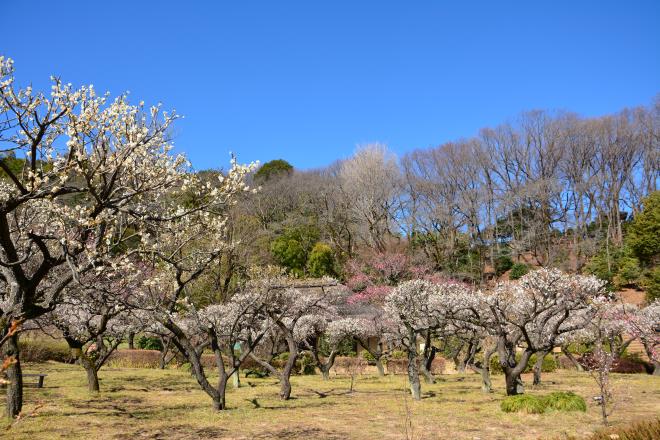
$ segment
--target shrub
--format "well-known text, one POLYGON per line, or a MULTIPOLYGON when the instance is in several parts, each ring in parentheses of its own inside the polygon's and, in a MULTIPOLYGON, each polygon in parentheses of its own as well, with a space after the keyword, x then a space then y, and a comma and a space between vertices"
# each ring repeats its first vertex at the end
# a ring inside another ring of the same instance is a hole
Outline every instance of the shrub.
POLYGON ((308 257, 312 249, 317 242, 320 236, 319 230, 316 226, 308 225, 300 225, 295 227, 284 229, 282 233, 271 242, 270 249, 273 257, 277 264, 288 269, 289 272, 297 276, 302 276, 305 270, 308 257))
POLYGON ((554 392, 548 395, 540 397, 526 394, 506 397, 501 404, 502 411, 510 413, 513 412, 523 412, 531 414, 541 414, 548 410, 565 411, 580 411, 585 412, 587 408, 585 400, 581 396, 577 395, 572 392, 554 392))
POLYGON ((616 274, 613 278, 614 285, 619 288, 626 286, 636 286, 642 273, 638 259, 632 256, 624 255, 618 260, 618 270, 616 274))
POLYGON ((497 275, 499 276, 513 267, 513 260, 507 255, 496 257, 495 262, 495 270, 497 275))
POLYGON ((404 351, 400 350, 394 350, 390 353, 389 358, 392 359, 405 359, 407 358, 407 354, 404 351))
POLYGON ((373 355, 368 351, 367 350, 363 350, 362 353, 362 357, 366 360, 369 365, 375 365, 375 359, 373 355))
POLYGON ((501 402, 501 410, 508 413, 515 412, 524 412, 530 414, 540 414, 544 412, 546 408, 543 400, 535 396, 524 394, 520 395, 508 396, 501 402))
POLYGON ((348 339, 343 340, 337 347, 331 347, 326 336, 324 335, 320 337, 319 346, 319 351, 324 357, 328 357, 333 349, 337 350, 338 355, 345 356, 355 355, 354 348, 354 344, 352 340, 348 339))
MULTIPOLYGON (((541 371, 545 373, 548 373, 556 371, 558 367, 558 363, 556 359, 552 354, 547 354, 543 360, 542 364, 541 371)), ((537 355, 532 355, 525 372, 530 372, 537 360, 537 355)))
MULTIPOLYGON (((611 372, 625 374, 634 374, 645 373, 652 370, 651 365, 640 358, 638 354, 634 353, 627 353, 620 357, 614 360, 611 368, 611 372)), ((588 351, 577 360, 587 370, 592 369, 597 363, 594 359, 594 354, 588 351)))
POLYGON ((632 250, 637 257, 644 262, 652 262, 660 253, 660 191, 655 191, 648 196, 643 202, 643 210, 634 217, 627 229, 626 243, 632 250))
MULTIPOLYGON (((301 352, 296 360, 296 362, 292 374, 297 374, 310 375, 315 374, 315 363, 311 354, 307 352, 301 352)), ((289 358, 289 352, 283 352, 273 358, 271 365, 278 369, 283 369, 289 358)))
POLYGON ((546 409, 550 410, 565 411, 580 411, 585 412, 587 408, 585 400, 581 396, 577 395, 572 392, 554 392, 543 397, 542 400, 546 409))
POLYGON ((646 271, 642 279, 642 286, 646 292, 647 301, 650 303, 657 299, 660 299, 660 266, 656 266, 656 267, 646 271))
POLYGON ((562 354, 558 359, 558 367, 559 369, 570 370, 574 370, 575 366, 571 360, 566 356, 562 354))
POLYGON ((264 377, 269 375, 269 371, 265 368, 259 364, 252 358, 248 357, 242 362, 240 368, 245 371, 246 377, 249 371, 255 377, 264 377))
POLYGON ((511 269, 509 273, 509 277, 511 280, 515 280, 520 278, 529 272, 529 268, 526 264, 522 263, 515 263, 511 268, 511 269))
POLYGON ((70 350, 67 344, 63 341, 38 338, 26 338, 19 340, 20 357, 23 362, 33 362, 37 363, 49 361, 66 362, 70 362, 72 358, 70 350))
POLYGON ((160 339, 156 337, 148 337, 143 335, 138 339, 136 344, 139 349, 148 350, 156 350, 161 351, 163 348, 162 343, 160 339))
POLYGON ((336 275, 334 254, 331 248, 326 243, 319 242, 314 245, 307 260, 307 267, 309 275, 315 277, 332 276, 336 275))
POLYGON ((314 360, 312 355, 308 352, 302 352, 296 360, 296 369, 300 374, 305 375, 312 375, 316 374, 316 364, 314 360))
POLYGON ((270 374, 266 371, 255 369, 249 368, 243 370, 244 374, 244 377, 248 378, 250 377, 259 378, 263 378, 268 376, 270 374))
MULTIPOLYGON (((541 371, 544 373, 554 372, 558 368, 558 364, 556 360, 552 354, 549 354, 544 358, 541 371)), ((492 355, 491 360, 490 367, 491 373, 498 374, 503 374, 503 370, 497 355, 492 355)), ((534 365, 537 359, 537 355, 533 354, 530 358, 526 367, 523 373, 527 373, 531 372, 534 365)), ((521 355, 516 353, 516 359, 520 360, 521 355)))
POLYGON ((610 440, 614 439, 623 440, 637 440, 660 439, 660 418, 654 420, 637 422, 627 426, 599 430, 590 437, 589 440, 610 440))

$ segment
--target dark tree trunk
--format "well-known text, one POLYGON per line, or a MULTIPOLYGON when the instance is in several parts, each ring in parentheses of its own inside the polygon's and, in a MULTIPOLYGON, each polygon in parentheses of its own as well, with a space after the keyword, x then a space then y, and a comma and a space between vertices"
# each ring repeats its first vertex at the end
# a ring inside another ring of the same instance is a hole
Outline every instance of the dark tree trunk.
POLYGON ((432 340, 430 331, 428 331, 425 338, 424 357, 420 365, 420 369, 424 376, 426 384, 434 384, 435 382, 433 375, 431 371, 432 367, 432 364, 436 354, 436 348, 432 346, 432 340))
POLYGON ((316 361, 318 367, 321 373, 323 380, 329 380, 330 376, 330 371, 334 364, 338 352, 334 349, 326 359, 322 359, 319 355, 317 351, 313 351, 313 355, 316 361))
POLYGON ((507 395, 515 395, 524 393, 523 383, 521 379, 521 374, 525 369, 533 352, 528 349, 522 352, 519 362, 516 359, 516 340, 507 340, 501 336, 498 340, 497 349, 499 359, 505 375, 506 391, 507 395))
POLYGON ((408 354, 408 375, 411 392, 412 396, 414 400, 421 400, 421 387, 418 369, 417 364, 417 358, 416 353, 409 349, 408 354))
POLYGON ((290 375, 288 374, 283 374, 280 378, 280 391, 279 395, 281 400, 286 400, 290 399, 291 394, 291 390, 290 375))
POLYGON ((173 359, 173 355, 168 361, 167 356, 170 351, 170 347, 172 342, 170 337, 160 337, 162 348, 160 353, 159 366, 160 369, 165 369, 165 366, 173 359))
POLYGON ((225 408, 225 400, 224 393, 226 386, 227 377, 223 370, 219 371, 220 377, 218 388, 213 387, 209 382, 206 376, 201 360, 201 355, 203 350, 197 350, 188 339, 180 328, 171 321, 168 320, 161 323, 173 333, 172 342, 177 349, 191 364, 191 375, 196 378, 197 382, 206 393, 212 399, 214 408, 218 410, 225 408), (224 383, 224 386, 220 386, 224 383))
POLYGON ((221 373, 220 376, 217 389, 217 393, 211 396, 213 403, 213 409, 220 411, 226 409, 226 389, 228 378, 226 374, 221 373))
POLYGON ((383 359, 384 353, 382 347, 382 343, 380 343, 376 349, 372 349, 369 344, 367 339, 366 341, 359 338, 355 338, 356 342, 373 357, 376 365, 379 377, 385 377, 385 371, 383 363, 383 359))
POLYGON ((128 348, 132 350, 135 349, 134 344, 135 333, 132 332, 128 334, 128 348))
POLYGON ((82 349, 83 345, 68 339, 69 345, 74 353, 74 357, 77 354, 80 364, 86 372, 88 385, 88 391, 93 392, 99 392, 100 390, 98 375, 98 370, 95 364, 82 349))
POLYGON ((483 357, 483 361, 471 362, 468 364, 470 368, 481 375, 482 383, 481 389, 484 393, 488 393, 492 392, 492 385, 490 375, 490 363, 492 355, 495 353, 495 349, 485 350, 483 357))
POLYGON ((483 364, 481 369, 482 385, 482 391, 486 393, 492 392, 492 386, 490 374, 490 362, 493 354, 496 350, 492 349, 491 350, 487 350, 484 354, 483 364))
POLYGON ((544 359, 548 355, 549 351, 544 351, 537 353, 538 357, 533 368, 533 385, 540 385, 541 383, 542 368, 544 359))
POLYGON ((12 418, 18 417, 22 409, 23 399, 23 387, 18 342, 18 334, 14 334, 8 338, 3 348, 5 358, 13 357, 14 361, 7 367, 6 372, 7 378, 9 382, 6 389, 6 393, 7 417, 12 418))
POLYGON ((520 377, 520 373, 510 372, 505 371, 506 393, 509 396, 516 395, 524 393, 524 389, 522 381, 520 377))
POLYGON ((167 353, 163 351, 164 352, 161 352, 159 359, 159 369, 164 370, 168 362, 167 357, 167 353))
POLYGON ((87 375, 88 387, 89 392, 99 392, 100 389, 97 370, 93 367, 85 367, 87 375))
POLYGON ((481 388, 484 393, 488 393, 492 392, 492 385, 490 375, 490 371, 489 364, 485 363, 481 370, 482 386, 481 388))
POLYGON ((290 353, 290 354, 286 364, 280 376, 280 391, 279 395, 281 400, 288 400, 291 395, 291 388, 290 377, 295 365, 298 355, 297 349, 290 353))
POLYGON ((420 366, 420 370, 424 377, 424 379, 425 383, 430 384, 434 384, 435 382, 433 374, 425 364, 427 363, 423 362, 422 362, 420 366))
POLYGON ((453 358, 453 359, 456 371, 459 373, 464 373, 465 371, 465 362, 464 364, 458 355, 453 358))
POLYGON ((647 355, 652 364, 653 368, 652 373, 653 376, 660 376, 660 362, 653 359, 655 358, 654 353, 654 347, 653 343, 648 340, 647 338, 643 338, 642 341, 644 347, 647 355))
POLYGON ((417 348, 416 345, 416 335, 412 328, 408 327, 408 334, 409 344, 407 352, 408 358, 408 377, 412 396, 414 400, 421 400, 421 386, 419 376, 417 348))

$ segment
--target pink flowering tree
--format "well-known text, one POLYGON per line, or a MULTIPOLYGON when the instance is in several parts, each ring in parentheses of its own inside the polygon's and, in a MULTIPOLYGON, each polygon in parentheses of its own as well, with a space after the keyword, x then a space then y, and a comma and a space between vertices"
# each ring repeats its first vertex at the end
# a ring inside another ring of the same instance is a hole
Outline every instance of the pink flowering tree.
POLYGON ((573 343, 585 344, 591 347, 591 351, 582 356, 580 360, 580 366, 587 370, 598 386, 599 394, 597 398, 600 407, 603 424, 608 425, 608 419, 614 407, 614 397, 610 377, 611 372, 630 343, 638 338, 642 341, 650 359, 657 366, 658 360, 656 351, 659 343, 656 331, 659 321, 657 301, 640 310, 636 306, 614 302, 610 297, 593 300, 592 307, 594 312, 589 314, 589 320, 588 324, 578 329, 562 334, 559 338, 563 346, 573 343))
POLYGON ((601 416, 604 425, 609 425, 608 418, 613 408, 613 396, 610 378, 611 369, 617 364, 618 355, 614 349, 616 339, 620 336, 622 329, 622 308, 617 304, 607 301, 595 301, 595 311, 586 327, 572 336, 580 341, 591 340, 593 348, 591 352, 582 357, 581 361, 598 386, 599 391, 598 402, 601 408, 601 416))
POLYGON ((348 261, 345 268, 347 275, 347 286, 354 293, 349 298, 349 303, 366 303, 381 304, 387 295, 395 286, 404 281, 414 279, 432 278, 432 270, 424 265, 415 265, 405 253, 384 251, 369 253, 362 257, 356 258, 348 261))

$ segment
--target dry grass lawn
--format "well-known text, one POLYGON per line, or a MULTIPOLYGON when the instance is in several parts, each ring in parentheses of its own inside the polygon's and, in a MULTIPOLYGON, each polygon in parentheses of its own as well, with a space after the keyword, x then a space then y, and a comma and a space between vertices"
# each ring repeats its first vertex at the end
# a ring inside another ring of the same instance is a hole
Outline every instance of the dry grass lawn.
MULTIPOLYGON (((26 388, 24 416, 5 430, 0 430, 0 437, 16 439, 195 439, 520 439, 584 437, 600 427, 599 408, 592 401, 597 389, 588 374, 564 371, 544 375, 545 384, 527 392, 540 395, 554 391, 573 391, 586 398, 588 405, 587 413, 504 414, 499 406, 503 396, 503 376, 493 377, 497 392, 487 395, 480 393, 478 376, 474 374, 440 376, 437 384, 423 386, 424 399, 415 403, 408 398, 405 375, 384 377, 359 376, 354 393, 348 393, 350 380, 346 377, 335 377, 325 382, 318 376, 298 376, 293 378, 293 400, 280 402, 277 397, 277 382, 274 378, 244 379, 240 389, 228 391, 229 411, 213 412, 210 400, 186 371, 173 369, 166 370, 105 368, 100 373, 102 392, 95 396, 87 393, 84 372, 79 366, 49 363, 27 365, 24 372, 46 372, 47 376, 44 389, 26 388)), ((646 375, 614 375, 616 406, 611 419, 615 425, 657 417, 660 413, 660 378, 646 375)))

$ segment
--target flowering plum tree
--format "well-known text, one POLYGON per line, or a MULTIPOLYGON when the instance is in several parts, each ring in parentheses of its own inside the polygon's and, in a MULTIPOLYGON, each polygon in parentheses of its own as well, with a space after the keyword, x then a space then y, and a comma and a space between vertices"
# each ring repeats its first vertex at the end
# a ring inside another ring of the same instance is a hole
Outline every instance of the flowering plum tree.
POLYGON ((152 275, 142 284, 146 293, 133 305, 148 313, 152 319, 168 332, 171 342, 190 363, 193 374, 202 388, 212 398, 215 409, 225 409, 225 390, 227 378, 235 372, 244 358, 263 335, 263 331, 256 334, 248 333, 249 323, 253 323, 262 307, 263 295, 258 292, 245 292, 219 304, 212 304, 201 311, 192 296, 197 284, 225 251, 233 246, 227 237, 225 226, 230 207, 236 202, 238 195, 249 190, 244 177, 255 168, 254 164, 242 167, 232 158, 232 166, 225 175, 218 175, 215 182, 204 181, 194 174, 186 174, 179 192, 151 206, 153 215, 140 218, 136 233, 140 241, 137 249, 143 265, 147 267, 152 275), (213 350, 220 379, 218 386, 211 386, 201 361, 202 352, 209 347, 213 350), (246 345, 241 358, 234 357, 234 346, 242 342, 246 345), (228 370, 225 364, 228 355, 228 370))
POLYGON ((163 200, 164 194, 181 186, 183 157, 171 155, 167 132, 177 115, 161 112, 159 106, 145 109, 143 105, 130 105, 125 94, 110 101, 107 95, 99 96, 92 86, 76 89, 54 77, 50 93, 37 92, 29 86, 22 88, 15 85, 13 64, 10 59, 0 56, 0 167, 3 177, 0 182, 0 331, 5 342, 4 352, 10 363, 7 373, 10 383, 7 394, 7 411, 9 416, 17 416, 22 406, 21 370, 16 332, 7 338, 8 330, 21 322, 41 316, 56 305, 63 290, 75 278, 99 265, 131 238, 133 219, 147 215, 153 200, 163 200))
POLYGON ((322 279, 294 283, 290 281, 284 284, 270 283, 264 311, 268 321, 270 329, 268 337, 264 339, 260 350, 255 350, 251 355, 253 359, 280 380, 280 399, 289 400, 291 393, 291 387, 290 378, 305 341, 316 332, 312 317, 326 316, 335 314, 335 307, 342 295, 340 289, 336 289, 337 281, 330 279, 322 279), (288 353, 281 371, 272 364, 277 354, 288 353))
POLYGON ((71 284, 64 290, 62 298, 53 311, 39 318, 43 328, 53 326, 61 331, 71 350, 74 358, 78 360, 87 373, 89 392, 99 392, 98 372, 128 333, 139 331, 143 323, 131 313, 128 307, 129 297, 135 294, 139 284, 139 271, 126 271, 131 262, 124 261, 120 266, 122 270, 118 271, 99 266, 96 270, 83 275, 79 281, 71 284))
POLYGON ((301 318, 299 325, 310 329, 302 331, 310 335, 303 342, 304 347, 311 353, 314 360, 321 373, 323 380, 328 380, 330 371, 334 364, 335 358, 340 352, 341 346, 344 341, 351 339, 356 330, 353 320, 349 318, 340 318, 338 315, 332 316, 328 314, 328 316, 318 315, 306 315, 301 318), (324 356, 323 349, 327 348, 327 355, 324 356))
POLYGON ((373 357, 379 376, 383 377, 385 375, 383 363, 383 359, 387 353, 386 344, 388 335, 393 334, 392 322, 389 321, 382 307, 378 306, 372 306, 360 311, 358 315, 351 317, 354 326, 353 337, 356 342, 373 357))
POLYGON ((618 337, 622 338, 621 334, 624 332, 629 336, 627 343, 638 338, 644 347, 646 354, 653 366, 653 375, 660 375, 660 331, 660 300, 656 300, 640 310, 633 307, 619 307, 616 314, 614 314, 614 323, 618 325, 620 331, 618 337))
POLYGON ((442 331, 448 324, 447 298, 451 296, 465 296, 468 289, 461 283, 446 282, 437 284, 424 280, 413 280, 400 283, 385 299, 385 310, 395 326, 394 338, 406 349, 408 360, 408 375, 413 399, 421 400, 421 389, 419 374, 418 338, 428 331, 442 331))
POLYGON ((541 269, 529 273, 516 282, 503 283, 497 286, 491 295, 482 295, 482 299, 485 303, 481 310, 482 315, 478 321, 497 337, 497 354, 505 374, 507 395, 522 394, 523 388, 520 377, 534 353, 551 351, 553 347, 557 346, 560 335, 583 328, 589 323, 595 312, 594 301, 602 299, 605 293, 603 282, 592 276, 569 275, 554 269, 541 269), (520 357, 516 358, 516 349, 519 345, 523 347, 520 357))

